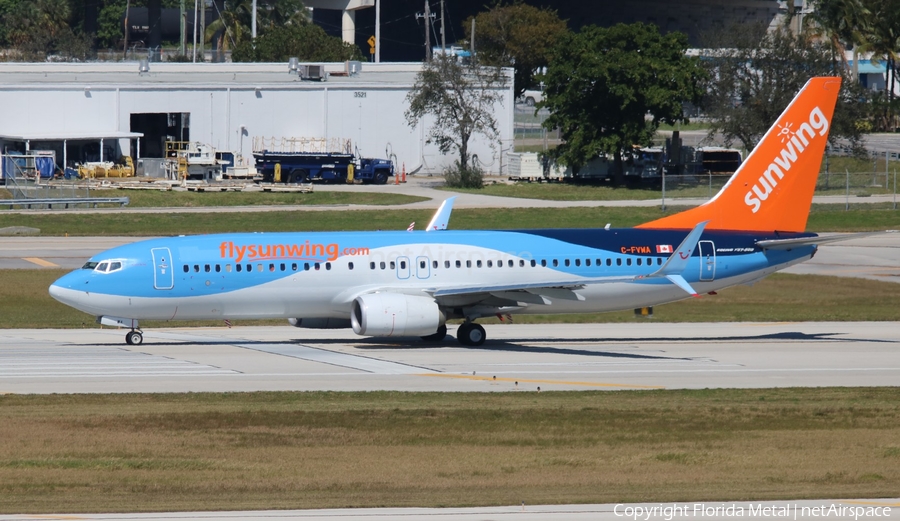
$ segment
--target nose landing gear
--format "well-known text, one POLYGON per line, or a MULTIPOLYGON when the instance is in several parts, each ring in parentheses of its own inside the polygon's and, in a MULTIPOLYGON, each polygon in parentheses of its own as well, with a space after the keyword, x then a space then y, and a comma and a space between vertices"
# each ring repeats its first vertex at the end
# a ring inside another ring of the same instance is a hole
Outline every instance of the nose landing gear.
POLYGON ((141 331, 137 330, 131 330, 126 334, 125 338, 126 344, 131 345, 140 345, 143 339, 141 331))

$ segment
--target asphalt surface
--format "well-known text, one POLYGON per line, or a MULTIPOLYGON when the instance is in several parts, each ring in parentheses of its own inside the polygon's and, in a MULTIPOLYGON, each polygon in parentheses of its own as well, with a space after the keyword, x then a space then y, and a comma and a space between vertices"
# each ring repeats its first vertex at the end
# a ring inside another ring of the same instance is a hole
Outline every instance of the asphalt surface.
POLYGON ((488 341, 479 348, 461 346, 451 335, 441 343, 429 343, 416 338, 383 339, 358 337, 348 330, 312 330, 289 327, 179 328, 145 330, 142 346, 126 346, 123 330, 101 329, 91 323, 78 330, 0 330, 0 393, 237 392, 273 390, 504 392, 534 392, 546 390, 681 389, 704 388, 761 388, 807 386, 891 386, 900 381, 900 323, 885 322, 869 323, 830 322, 816 323, 714 323, 674 324, 652 323, 652 319, 645 323, 609 324, 486 325, 488 341))

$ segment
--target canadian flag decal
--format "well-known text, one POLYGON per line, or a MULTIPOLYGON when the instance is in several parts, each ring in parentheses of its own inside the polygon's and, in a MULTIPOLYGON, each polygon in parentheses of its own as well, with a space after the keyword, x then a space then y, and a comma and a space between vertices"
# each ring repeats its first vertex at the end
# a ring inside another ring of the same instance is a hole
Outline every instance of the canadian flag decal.
POLYGON ((656 245, 656 253, 661 254, 671 254, 673 251, 672 245, 656 245))

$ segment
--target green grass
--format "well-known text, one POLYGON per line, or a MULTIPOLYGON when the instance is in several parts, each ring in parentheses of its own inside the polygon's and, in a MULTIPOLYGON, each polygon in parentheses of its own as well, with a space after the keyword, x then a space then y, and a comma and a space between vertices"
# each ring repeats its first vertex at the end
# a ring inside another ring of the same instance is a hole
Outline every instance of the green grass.
MULTIPOLYGON (((605 313, 558 315, 516 315, 515 323, 601 323, 651 320, 657 322, 806 321, 834 320, 839 321, 900 321, 900 284, 849 278, 803 275, 776 274, 752 286, 738 286, 720 291, 718 295, 683 301, 655 307, 653 319, 635 318, 632 311, 605 313)), ((0 270, 0 329, 19 328, 67 328, 98 327, 92 317, 55 301, 49 296, 47 287, 66 270, 0 270)), ((206 325, 220 326, 222 321, 162 323, 142 320, 143 327, 206 325)), ((285 324, 284 320, 234 321, 236 325, 285 324)), ((497 323, 497 318, 482 319, 481 323, 497 323)))
MULTIPOLYGON (((115 214, 67 213, 39 214, 23 213, 13 214, 0 212, 0 227, 25 226, 40 229, 43 236, 158 236, 231 232, 320 231, 345 230, 405 230, 411 221, 427 224, 434 210, 418 209, 399 209, 308 212, 298 209, 266 212, 214 213, 121 213, 115 214)), ((502 229, 602 227, 609 222, 614 227, 629 227, 661 217, 667 213, 655 207, 613 207, 577 208, 511 208, 455 209, 449 225, 454 229, 502 229)), ((846 212, 843 205, 813 205, 807 229, 818 232, 829 231, 840 232, 900 229, 900 214, 888 204, 861 204, 846 212)), ((680 211, 684 207, 668 206, 668 213, 680 211)))
POLYGON ((0 396, 0 513, 34 513, 286 509, 293 508, 443 506, 746 500, 851 497, 893 497, 900 488, 900 466, 896 454, 900 432, 900 388, 818 388, 800 389, 590 392, 426 393, 274 393, 0 396))

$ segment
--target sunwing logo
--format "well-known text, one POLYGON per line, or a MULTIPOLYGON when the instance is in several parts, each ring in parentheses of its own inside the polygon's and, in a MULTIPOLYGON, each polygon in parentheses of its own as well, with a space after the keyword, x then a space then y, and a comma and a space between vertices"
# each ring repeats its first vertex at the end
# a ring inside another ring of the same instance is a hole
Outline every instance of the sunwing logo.
POLYGON ((781 180, 808 147, 812 141, 827 134, 829 127, 829 121, 817 105, 810 113, 808 122, 802 123, 796 131, 791 129, 793 123, 789 122, 779 126, 778 135, 784 145, 781 151, 768 166, 758 180, 746 194, 744 200, 747 205, 751 207, 753 213, 757 213, 781 180))

